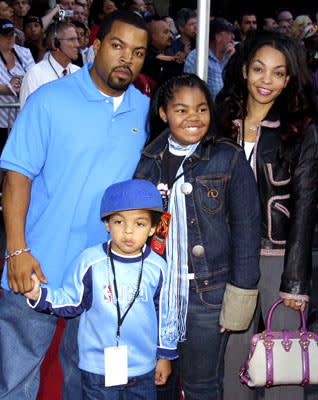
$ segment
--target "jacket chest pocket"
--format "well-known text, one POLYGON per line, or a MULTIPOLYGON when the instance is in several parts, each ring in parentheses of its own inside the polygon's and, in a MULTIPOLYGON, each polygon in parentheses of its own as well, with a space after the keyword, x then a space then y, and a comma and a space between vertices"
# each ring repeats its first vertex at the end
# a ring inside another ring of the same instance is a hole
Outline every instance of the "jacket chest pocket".
POLYGON ((207 178, 209 177, 199 177, 196 179, 198 198, 201 209, 210 214, 214 214, 218 212, 222 208, 224 200, 225 180, 225 176, 207 178))

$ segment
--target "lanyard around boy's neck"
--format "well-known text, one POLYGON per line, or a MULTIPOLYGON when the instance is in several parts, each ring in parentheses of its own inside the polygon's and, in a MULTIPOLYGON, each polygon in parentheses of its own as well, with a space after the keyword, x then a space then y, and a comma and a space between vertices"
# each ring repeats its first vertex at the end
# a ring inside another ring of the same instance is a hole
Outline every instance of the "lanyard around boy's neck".
POLYGON ((113 282, 116 299, 115 304, 116 302, 117 316, 117 321, 116 342, 118 348, 119 343, 120 333, 120 329, 128 313, 132 307, 135 301, 139 294, 142 276, 143 268, 143 264, 144 258, 142 249, 141 251, 141 265, 138 277, 136 290, 130 301, 126 310, 122 316, 121 315, 119 300, 118 290, 116 276, 114 263, 113 259, 113 255, 111 251, 111 241, 109 244, 108 255, 110 259, 112 269, 113 277, 113 282))

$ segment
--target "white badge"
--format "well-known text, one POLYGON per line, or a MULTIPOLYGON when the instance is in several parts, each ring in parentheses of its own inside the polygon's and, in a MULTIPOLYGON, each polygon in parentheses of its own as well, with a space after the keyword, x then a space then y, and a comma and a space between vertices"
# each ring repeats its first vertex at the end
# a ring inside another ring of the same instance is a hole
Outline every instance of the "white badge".
POLYGON ((128 363, 127 346, 118 346, 112 347, 104 348, 105 374, 105 386, 107 387, 120 385, 127 384, 128 380, 128 363))

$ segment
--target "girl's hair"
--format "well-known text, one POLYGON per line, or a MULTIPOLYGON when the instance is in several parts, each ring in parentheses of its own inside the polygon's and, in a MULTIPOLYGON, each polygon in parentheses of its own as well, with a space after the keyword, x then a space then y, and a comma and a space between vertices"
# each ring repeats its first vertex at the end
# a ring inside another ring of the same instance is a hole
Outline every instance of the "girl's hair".
POLYGON ((247 81, 243 76, 243 66, 248 70, 252 59, 257 51, 264 46, 269 46, 279 51, 285 56, 287 65, 287 73, 290 78, 287 85, 276 99, 273 108, 279 112, 281 125, 281 136, 283 140, 293 136, 302 134, 306 126, 311 119, 314 108, 312 80, 306 62, 306 57, 304 49, 300 42, 283 34, 275 32, 264 31, 264 32, 252 34, 249 38, 240 45, 236 52, 229 61, 223 72, 224 87, 217 96, 216 101, 216 112, 224 134, 229 137, 234 138, 238 135, 238 128, 232 123, 236 119, 244 119, 246 116, 247 99, 248 95, 247 81))
POLYGON ((163 107, 164 111, 167 111, 167 107, 170 100, 174 97, 175 91, 184 87, 191 88, 197 88, 205 95, 210 113, 210 122, 208 130, 202 142, 205 143, 211 139, 215 138, 213 102, 210 92, 204 81, 194 74, 184 74, 179 76, 174 76, 160 86, 156 87, 151 98, 147 122, 147 127, 150 132, 150 137, 148 142, 150 142, 156 138, 162 131, 168 127, 167 123, 163 122, 159 114, 159 108, 163 107))

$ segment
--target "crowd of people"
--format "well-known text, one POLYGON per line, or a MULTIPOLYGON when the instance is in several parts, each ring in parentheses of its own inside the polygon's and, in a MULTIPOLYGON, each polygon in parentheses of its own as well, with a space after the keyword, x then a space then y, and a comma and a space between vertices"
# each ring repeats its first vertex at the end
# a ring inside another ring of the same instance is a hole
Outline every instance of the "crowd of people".
POLYGON ((195 75, 197 16, 195 9, 181 8, 174 17, 157 15, 155 6, 142 1, 66 0, 45 10, 25 0, 0 0, 0 79, 1 167, 4 172, 2 202, 6 236, 6 255, 1 284, 0 311, 0 400, 37 399, 41 363, 53 337, 58 316, 66 319, 60 348, 60 361, 63 373, 62 400, 97 400, 134 399, 155 400, 232 400, 237 399, 304 400, 304 386, 286 385, 254 390, 240 383, 237 373, 249 352, 249 341, 278 297, 284 301, 272 322, 275 330, 298 329, 298 310, 307 311, 311 292, 311 263, 318 194, 318 133, 317 124, 318 62, 318 29, 314 15, 295 16, 287 9, 259 20, 253 11, 244 12, 234 20, 219 16, 210 18, 207 83, 195 75))

